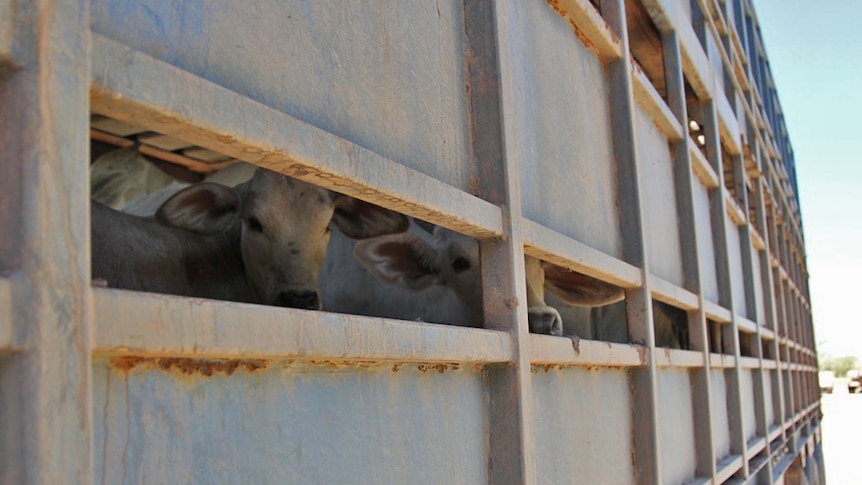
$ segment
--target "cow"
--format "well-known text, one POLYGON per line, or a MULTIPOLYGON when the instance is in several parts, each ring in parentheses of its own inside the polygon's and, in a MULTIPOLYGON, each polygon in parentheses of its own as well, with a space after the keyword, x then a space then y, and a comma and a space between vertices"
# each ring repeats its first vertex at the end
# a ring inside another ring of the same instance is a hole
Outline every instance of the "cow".
MULTIPOLYGON (((483 324, 479 247, 476 240, 441 227, 433 227, 427 232, 423 224, 412 224, 409 232, 385 235, 353 242, 346 238, 334 237, 323 272, 323 291, 329 303, 325 309, 340 312, 477 327, 483 324), (352 250, 355 261, 345 257, 352 250)), ((527 256, 525 260, 527 292, 528 319, 531 332, 558 335, 563 335, 563 321, 558 311, 545 303, 545 288, 561 297, 570 304, 595 305, 610 303, 623 298, 622 289, 527 256)))
POLYGON ((171 184, 180 184, 177 190, 189 184, 182 184, 147 160, 144 156, 139 153, 136 147, 128 147, 112 151, 98 157, 90 166, 91 198, 114 209, 121 210, 131 201, 151 193, 171 184))
POLYGON ((140 217, 116 211, 97 202, 91 203, 92 278, 104 280, 109 287, 317 310, 322 307, 319 285, 319 275, 330 236, 330 224, 352 238, 365 238, 405 230, 409 222, 405 216, 263 169, 257 169, 250 180, 233 188, 210 182, 195 184, 179 191, 158 208, 153 217, 140 217))
MULTIPOLYGON (((547 297, 548 304, 559 310, 564 322, 564 335, 576 335, 583 338, 618 343, 629 343, 626 303, 622 301, 602 306, 588 307, 569 306, 565 301, 550 293, 547 297)), ((674 349, 689 349, 687 329, 687 316, 685 311, 653 299, 652 305, 655 339, 656 346, 674 349)))

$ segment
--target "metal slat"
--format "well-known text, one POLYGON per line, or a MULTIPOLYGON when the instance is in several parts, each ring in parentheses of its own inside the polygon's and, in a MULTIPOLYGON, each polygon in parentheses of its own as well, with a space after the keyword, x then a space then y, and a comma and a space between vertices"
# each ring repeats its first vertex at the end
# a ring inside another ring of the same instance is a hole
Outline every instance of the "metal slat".
POLYGON ((587 46, 592 48, 601 59, 605 62, 616 60, 622 57, 622 42, 613 32, 602 17, 588 0, 550 0, 549 4, 555 11, 566 19, 575 30, 577 35, 587 46))
POLYGON ((666 348, 656 348, 655 353, 656 365, 660 368, 701 368, 705 367, 705 362, 704 353, 699 351, 678 350, 666 348))
POLYGON ((405 363, 438 363, 463 365, 503 363, 512 361, 511 337, 504 332, 320 312, 304 311, 263 306, 103 288, 92 288, 95 316, 93 353, 98 356, 179 357, 209 359, 263 359, 326 362, 405 363))
POLYGON ((499 237, 502 233, 502 216, 500 208, 327 132, 104 37, 93 34, 92 42, 94 65, 90 102, 92 111, 123 121, 298 178, 422 219, 477 238, 499 237), (244 113, 242 118, 235 117, 233 113, 244 113), (161 89, 166 85, 172 86, 171 90, 161 89))
POLYGON ((691 292, 673 284, 655 275, 650 275, 650 282, 652 289, 652 297, 663 302, 680 308, 684 310, 696 310, 699 306, 698 296, 691 292))
POLYGON ((672 143, 683 139, 688 136, 687 131, 679 122, 641 69, 635 64, 633 64, 633 69, 634 92, 635 98, 638 103, 654 121, 661 131, 672 143))
POLYGON ((620 344, 580 339, 574 341, 565 337, 556 337, 534 334, 529 336, 530 360, 533 366, 576 366, 621 367, 641 367, 646 365, 644 348, 638 345, 620 344))
POLYGON ((624 288, 635 288, 641 286, 641 278, 640 271, 635 267, 539 224, 524 218, 522 223, 526 253, 537 258, 583 273, 624 288))

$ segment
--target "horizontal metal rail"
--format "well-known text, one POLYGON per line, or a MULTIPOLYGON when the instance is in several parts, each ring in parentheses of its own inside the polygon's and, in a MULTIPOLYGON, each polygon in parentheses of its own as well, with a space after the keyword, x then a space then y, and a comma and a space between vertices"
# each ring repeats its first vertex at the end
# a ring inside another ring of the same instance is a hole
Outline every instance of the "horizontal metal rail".
POLYGON ((506 363, 513 359, 511 336, 507 332, 291 309, 279 309, 263 306, 93 287, 94 324, 92 349, 95 356, 181 357, 204 359, 260 359, 369 364, 428 363, 475 365, 506 363))
POLYGON ((716 464, 716 483, 723 483, 729 479, 732 475, 742 468, 743 460, 742 455, 730 455, 719 460, 716 464))
POLYGON ((542 259, 547 261, 585 274, 624 288, 636 288, 642 285, 640 270, 633 266, 530 220, 523 218, 522 222, 523 236, 526 254, 542 259))
POLYGON ((656 348, 655 353, 656 365, 660 368, 701 368, 705 366, 704 353, 697 351, 680 350, 665 348, 656 348))
POLYGON ((649 114, 661 131, 672 143, 681 140, 688 135, 686 127, 682 126, 671 111, 667 104, 661 97, 643 71, 637 64, 633 64, 634 97, 640 106, 649 114))
POLYGON ((658 300, 685 310, 694 310, 698 308, 698 295, 665 280, 655 275, 650 275, 650 282, 652 293, 652 297, 658 300))
POLYGON ((622 57, 622 47, 621 42, 602 17, 588 0, 548 0, 549 5, 571 25, 579 39, 588 47, 593 49, 601 60, 605 63, 622 57))
POLYGON ((630 344, 620 344, 563 337, 556 337, 534 334, 530 334, 529 338, 530 360, 533 366, 588 366, 622 368, 629 367, 641 367, 646 365, 645 349, 641 346, 630 344))

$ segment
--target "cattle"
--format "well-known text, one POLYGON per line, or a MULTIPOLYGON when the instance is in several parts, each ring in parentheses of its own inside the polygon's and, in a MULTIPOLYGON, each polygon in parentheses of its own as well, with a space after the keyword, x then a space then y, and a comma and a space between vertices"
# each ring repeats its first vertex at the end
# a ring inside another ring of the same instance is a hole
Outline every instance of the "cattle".
POLYGON ((105 281, 109 287, 309 309, 321 309, 319 277, 330 235, 330 224, 351 237, 361 238, 405 230, 408 222, 405 216, 263 169, 258 169, 250 180, 233 188, 209 182, 196 184, 179 191, 165 202, 152 217, 140 217, 116 211, 96 202, 91 203, 92 277, 105 281))
MULTIPOLYGON (((324 309, 340 312, 479 327, 483 325, 479 247, 476 240, 440 227, 434 227, 428 232, 414 224, 409 232, 381 236, 353 242, 343 238, 333 238, 323 273, 323 291, 330 305, 324 309), (356 262, 345 257, 352 247, 356 262)), ((594 279, 527 256, 525 261, 529 326, 532 332, 556 335, 563 335, 563 320, 555 308, 545 303, 545 288, 562 298, 570 305, 597 305, 617 301, 623 297, 622 290, 594 279)))
MULTIPOLYGON (((98 157, 90 166, 91 199, 115 209, 121 210, 131 201, 175 183, 180 184, 173 177, 167 174, 151 163, 139 153, 136 147, 129 147, 112 151, 98 157)), ((181 184, 175 192, 187 184, 181 184)))
MULTIPOLYGON (((625 301, 621 301, 608 305, 592 307, 577 307, 569 305, 552 294, 547 297, 548 303, 559 311, 564 321, 564 335, 576 335, 583 338, 618 343, 629 343, 626 307, 625 301)), ((687 330, 687 316, 685 311, 671 306, 654 299, 652 303, 655 338, 656 346, 674 349, 689 349, 687 330)))

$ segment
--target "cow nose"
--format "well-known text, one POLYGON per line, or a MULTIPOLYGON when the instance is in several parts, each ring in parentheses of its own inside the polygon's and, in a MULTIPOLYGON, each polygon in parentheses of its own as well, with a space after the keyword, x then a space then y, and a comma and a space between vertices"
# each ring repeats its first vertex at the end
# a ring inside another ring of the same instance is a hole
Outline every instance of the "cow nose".
POLYGON ((279 293, 274 303, 276 306, 288 307, 302 309, 308 309, 315 310, 319 309, 319 299, 317 291, 294 291, 292 290, 279 293))

